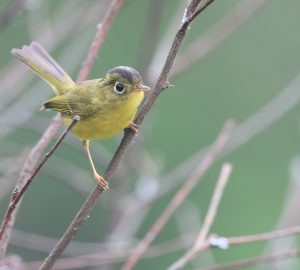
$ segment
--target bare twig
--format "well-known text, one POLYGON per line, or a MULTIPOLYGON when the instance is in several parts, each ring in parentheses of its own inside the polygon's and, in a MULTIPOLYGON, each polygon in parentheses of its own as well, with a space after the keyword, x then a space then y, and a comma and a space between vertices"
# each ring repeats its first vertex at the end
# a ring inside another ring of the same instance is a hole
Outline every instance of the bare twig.
POLYGON ((232 170, 232 165, 227 163, 223 165, 220 175, 213 194, 211 202, 209 206, 208 211, 204 220, 203 226, 196 240, 195 244, 195 248, 199 248, 203 243, 207 237, 208 234, 216 216, 216 215, 221 198, 224 191, 224 189, 227 184, 230 175, 232 170))
MULTIPOLYGON (((160 24, 163 17, 163 13, 165 5, 166 0, 153 0, 149 2, 149 10, 147 15, 148 17, 148 21, 145 26, 144 33, 141 49, 139 57, 139 65, 138 63, 139 70, 143 75, 144 79, 149 80, 145 76, 147 69, 149 65, 149 62, 153 55, 155 49, 157 45, 159 29, 160 24)), ((148 83, 150 82, 144 81, 148 83)))
POLYGON ((232 237, 221 237, 214 235, 213 235, 206 239, 206 240, 198 250, 198 254, 201 254, 211 248, 221 248, 226 249, 230 247, 231 246, 248 244, 262 241, 266 241, 276 239, 287 237, 289 237, 300 234, 300 226, 294 226, 296 227, 292 227, 280 230, 257 234, 232 237))
POLYGON ((152 226, 148 232, 133 251, 121 269, 125 270, 129 270, 133 268, 142 256, 146 250, 155 238, 165 225, 175 211, 182 203, 193 189, 199 182, 207 171, 213 165, 221 151, 224 147, 229 137, 230 132, 232 131, 233 125, 232 121, 228 121, 224 126, 211 148, 207 153, 195 170, 191 177, 174 196, 171 201, 159 217, 152 226))
POLYGON ((225 187, 227 183, 232 170, 232 165, 227 163, 223 165, 221 172, 214 191, 207 213, 204 220, 203 225, 195 242, 193 247, 187 251, 185 255, 180 258, 167 269, 169 270, 174 270, 183 268, 190 260, 192 260, 203 245, 206 239, 212 225, 215 219, 219 204, 225 187))
MULTIPOLYGON (((53 120, 51 125, 47 129, 39 140, 35 146, 30 152, 24 164, 19 177, 19 184, 21 187, 24 183, 25 179, 28 179, 32 173, 38 161, 38 160, 56 132, 61 123, 60 115, 57 115, 53 120)), ((4 221, 2 226, 1 231, 3 235, 0 244, 0 249, 1 257, 3 257, 6 251, 6 248, 8 244, 10 237, 15 218, 15 214, 9 218, 9 222, 5 226, 4 221)), ((13 203, 11 199, 10 204, 13 203)), ((19 203, 16 208, 21 204, 19 203)), ((15 213, 18 211, 15 209, 15 213)))
POLYGON ((113 0, 109 7, 102 24, 98 24, 98 30, 88 52, 88 54, 83 66, 79 73, 77 80, 79 82, 86 80, 91 70, 99 50, 102 46, 106 37, 107 34, 112 24, 122 5, 123 0, 113 0))
MULTIPOLYGON (((27 180, 26 180, 24 185, 20 191, 16 190, 15 191, 12 196, 10 204, 7 210, 7 212, 4 218, 4 220, 0 230, 0 241, 1 243, 0 247, 1 253, 4 252, 2 244, 3 245, 7 246, 6 241, 2 242, 1 240, 5 233, 5 231, 8 226, 16 206, 23 196, 35 177, 46 162, 51 156, 55 151, 61 143, 64 138, 79 120, 79 116, 75 116, 70 124, 64 131, 50 150, 44 157, 37 167, 35 169, 27 180)), ((8 239, 8 236, 3 238, 8 239)))
POLYGON ((228 241, 229 245, 233 245, 246 244, 259 241, 263 241, 268 240, 280 238, 287 237, 300 234, 300 226, 295 226, 297 227, 292 227, 280 230, 274 231, 258 234, 245 236, 233 237, 228 238, 228 241))
POLYGON ((230 263, 223 265, 207 268, 202 268, 198 270, 232 270, 241 269, 246 267, 255 266, 259 265, 272 263, 290 259, 300 256, 300 250, 292 250, 290 251, 289 251, 273 255, 254 258, 242 260, 236 262, 230 263))
MULTIPOLYGON (((136 125, 140 125, 147 114, 149 112, 160 93, 166 88, 168 75, 174 62, 176 56, 181 46, 187 31, 189 25, 192 20, 189 21, 189 17, 185 20, 184 20, 175 37, 166 60, 163 68, 152 92, 146 100, 140 112, 135 120, 136 125)), ((45 270, 51 268, 57 259, 72 239, 83 222, 89 215, 96 202, 102 193, 102 191, 97 185, 90 194, 58 243, 46 259, 40 269, 45 270)), ((104 174, 104 179, 109 180, 118 166, 124 154, 135 134, 131 129, 126 129, 124 136, 120 144, 106 170, 104 174)), ((198 0, 191 0, 192 3, 196 1, 198 2, 198 0)))
MULTIPOLYGON (((121 249, 116 247, 113 252, 103 252, 93 253, 95 249, 101 248, 101 244, 93 247, 88 244, 83 244, 83 246, 78 248, 81 250, 84 249, 89 254, 67 258, 58 259, 55 269, 75 269, 78 267, 95 266, 104 264, 121 262, 128 254, 129 248, 121 249)), ((288 237, 300 234, 300 227, 293 227, 282 230, 253 235, 223 238, 227 242, 229 246, 247 244, 255 242, 280 238, 288 237)), ((184 235, 185 242, 181 239, 177 239, 154 245, 147 250, 145 254, 145 258, 151 258, 186 248, 188 244, 192 243, 193 239, 195 239, 195 235, 184 235)), ((219 236, 211 236, 210 239, 206 240, 201 250, 205 251, 210 248, 214 248, 212 239, 217 239, 219 236)), ((40 265, 39 261, 24 264, 25 269, 36 269, 40 265)), ((208 268, 202 269, 200 270, 207 270, 220 269, 216 268, 208 268)), ((80 242, 75 244, 81 246, 80 242)), ((43 242, 45 242, 44 238, 43 242)))
POLYGON ((243 1, 239 1, 235 7, 223 18, 215 24, 205 33, 189 45, 187 49, 182 53, 178 57, 174 66, 174 69, 172 70, 170 75, 171 77, 176 76, 182 73, 191 67, 205 57, 210 52, 214 49, 231 34, 235 31, 251 18, 254 14, 266 4, 267 0, 245 0, 243 1))
MULTIPOLYGON (((96 246, 92 249, 89 249, 88 244, 79 248, 83 249, 86 247, 85 251, 86 255, 79 255, 71 257, 62 258, 58 259, 55 265, 55 270, 70 269, 74 269, 86 267, 106 265, 109 264, 122 262, 128 255, 130 249, 127 247, 120 248, 117 244, 114 248, 114 246, 110 246, 109 252, 107 249, 100 252, 95 253, 95 250, 99 250, 101 248, 101 244, 90 244, 96 246)), ((185 235, 180 239, 176 239, 157 244, 149 248, 145 254, 145 258, 154 258, 158 257, 180 250, 187 247, 188 243, 192 243, 193 238, 194 240, 194 235, 185 235)), ((41 262, 39 261, 34 261, 21 264, 26 269, 37 269, 41 262)), ((47 245, 44 240, 41 244, 43 245, 47 245)), ((75 245, 82 245, 80 242, 75 245)), ((35 248, 38 249, 38 246, 35 245, 35 248)), ((27 246, 29 241, 26 241, 27 246)), ((30 247, 33 248, 31 244, 30 247)))
MULTIPOLYGON (((155 82, 155 81, 159 75, 159 73, 164 64, 165 59, 165 55, 167 55, 176 33, 178 29, 178 24, 183 13, 186 8, 186 1, 179 1, 176 11, 171 15, 169 15, 169 22, 164 34, 158 42, 155 47, 153 55, 151 61, 146 69, 146 73, 143 73, 143 77, 146 82, 155 82)), ((175 64, 170 73, 169 77, 171 76, 173 68, 175 68, 175 64)))
MULTIPOLYGON (((290 179, 286 194, 285 195, 285 201, 283 206, 281 210, 281 215, 278 220, 276 227, 277 229, 286 228, 294 225, 295 224, 299 224, 300 220, 300 214, 298 210, 299 205, 300 201, 300 178, 299 172, 300 160, 299 156, 295 156, 292 160, 289 165, 290 179)), ((295 237, 287 239, 279 239, 271 241, 266 246, 264 250, 263 254, 268 254, 272 255, 279 254, 288 250, 292 250, 297 247, 298 239, 295 237)), ((276 269, 288 269, 287 265, 290 262, 284 261, 276 263, 276 269)), ((268 266, 275 269, 275 266, 268 266)))
POLYGON ((197 1, 190 1, 190 4, 186 11, 187 15, 187 19, 188 23, 190 23, 204 10, 211 4, 215 1, 214 0, 210 0, 202 1, 200 2, 199 0, 197 1))
MULTIPOLYGON (((1 167, 1 173, 3 173, 3 175, 0 179, 0 203, 5 198, 6 198, 11 191, 16 185, 17 180, 15 179, 17 178, 22 167, 24 163, 25 157, 26 159, 29 153, 27 149, 25 151, 21 151, 23 152, 16 157, 8 158, 6 162, 2 163, 2 164, 4 168, 2 169, 1 167)), ((0 257, 1 259, 1 254, 0 257)))

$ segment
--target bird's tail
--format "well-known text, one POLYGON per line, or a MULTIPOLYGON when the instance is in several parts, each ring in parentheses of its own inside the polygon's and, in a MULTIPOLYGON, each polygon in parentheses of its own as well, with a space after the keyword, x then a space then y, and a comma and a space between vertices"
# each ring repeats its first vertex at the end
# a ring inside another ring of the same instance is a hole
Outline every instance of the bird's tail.
POLYGON ((57 95, 62 94, 67 91, 75 85, 74 81, 70 77, 62 68, 48 53, 40 44, 36 42, 32 42, 29 46, 23 46, 22 49, 12 49, 11 53, 14 55, 27 65, 33 70, 44 80, 51 86, 57 95))

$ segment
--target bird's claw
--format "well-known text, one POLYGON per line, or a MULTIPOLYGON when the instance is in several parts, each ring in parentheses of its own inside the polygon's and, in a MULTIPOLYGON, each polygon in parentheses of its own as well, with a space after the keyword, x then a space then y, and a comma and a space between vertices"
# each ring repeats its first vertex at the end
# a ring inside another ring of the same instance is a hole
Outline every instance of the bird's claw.
POLYGON ((131 122, 128 127, 134 131, 134 133, 138 135, 139 132, 138 127, 139 129, 139 125, 138 125, 133 122, 131 122))
POLYGON ((98 174, 95 174, 94 176, 97 183, 101 188, 102 189, 105 191, 109 189, 109 187, 108 183, 103 177, 98 174))

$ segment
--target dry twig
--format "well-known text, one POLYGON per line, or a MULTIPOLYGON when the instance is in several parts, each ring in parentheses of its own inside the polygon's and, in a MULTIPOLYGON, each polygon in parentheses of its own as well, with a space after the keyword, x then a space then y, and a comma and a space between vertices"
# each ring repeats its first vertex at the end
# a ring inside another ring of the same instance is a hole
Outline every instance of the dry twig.
POLYGON ((235 7, 223 18, 215 24, 205 33, 189 45, 187 49, 183 53, 179 55, 174 66, 174 68, 171 72, 170 76, 177 76, 188 70, 205 57, 223 41, 230 35, 239 28, 245 23, 259 10, 266 4, 267 0, 246 0, 242 1, 239 1, 235 7))
POLYGON ((300 226, 295 226, 297 227, 292 227, 280 230, 263 233, 251 235, 238 236, 234 237, 221 237, 214 235, 213 235, 206 239, 206 240, 198 250, 198 254, 201 254, 211 248, 219 248, 226 249, 230 247, 231 246, 248 244, 262 241, 266 241, 271 240, 287 237, 289 237, 300 234, 300 226))
POLYGON ((17 187, 12 195, 9 207, 8 208, 2 225, 0 231, 0 249, 1 253, 0 256, 2 257, 6 250, 7 243, 9 239, 9 235, 7 234, 6 229, 9 227, 12 216, 17 204, 22 198, 24 194, 32 182, 35 177, 43 166, 54 152, 58 148, 62 141, 68 133, 74 126, 79 121, 79 117, 75 115, 71 123, 70 124, 64 131, 50 150, 44 157, 37 167, 34 170, 30 175, 28 179, 25 182, 20 191, 19 191, 17 187))
POLYGON ((225 146, 233 127, 232 121, 228 121, 224 126, 224 127, 213 144, 210 150, 209 150, 196 168, 190 179, 186 181, 182 187, 174 196, 171 201, 149 230, 142 240, 139 243, 127 260, 122 268, 124 270, 129 270, 133 268, 142 256, 146 250, 155 238, 165 225, 175 211, 183 202, 193 189, 199 182, 208 170, 214 163, 217 159, 218 156, 225 146))
POLYGON ((242 260, 233 263, 229 263, 227 264, 214 267, 206 268, 202 268, 198 270, 232 270, 241 269, 247 267, 256 266, 264 264, 268 264, 285 260, 291 259, 300 256, 300 250, 292 250, 290 251, 289 251, 273 255, 254 258, 242 260))
POLYGON ((195 242, 193 247, 187 251, 185 255, 184 255, 169 267, 168 270, 174 270, 182 268, 191 260, 192 260, 201 248, 206 240, 209 233, 211 227, 215 219, 220 202, 225 187, 227 183, 232 170, 232 164, 224 164, 223 166, 212 197, 207 213, 204 220, 203 225, 195 242))
POLYGON ((107 34, 112 25, 112 24, 122 5, 123 1, 121 0, 114 0, 109 7, 105 16, 103 20, 103 23, 97 25, 98 29, 88 52, 88 54, 83 66, 80 71, 77 80, 79 82, 86 80, 92 68, 97 55, 99 51, 103 44, 107 34))

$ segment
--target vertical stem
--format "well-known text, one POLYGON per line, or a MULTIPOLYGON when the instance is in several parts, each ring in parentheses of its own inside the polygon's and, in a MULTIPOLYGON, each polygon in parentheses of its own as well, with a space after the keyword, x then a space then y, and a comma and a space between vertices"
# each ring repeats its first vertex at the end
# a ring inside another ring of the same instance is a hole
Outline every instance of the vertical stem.
POLYGON ((94 40, 91 45, 86 59, 78 75, 77 80, 79 82, 86 80, 92 68, 97 55, 99 51, 103 44, 107 34, 112 25, 112 24, 122 5, 122 0, 113 0, 109 7, 109 8, 102 23, 98 24, 98 29, 95 36, 94 40))

